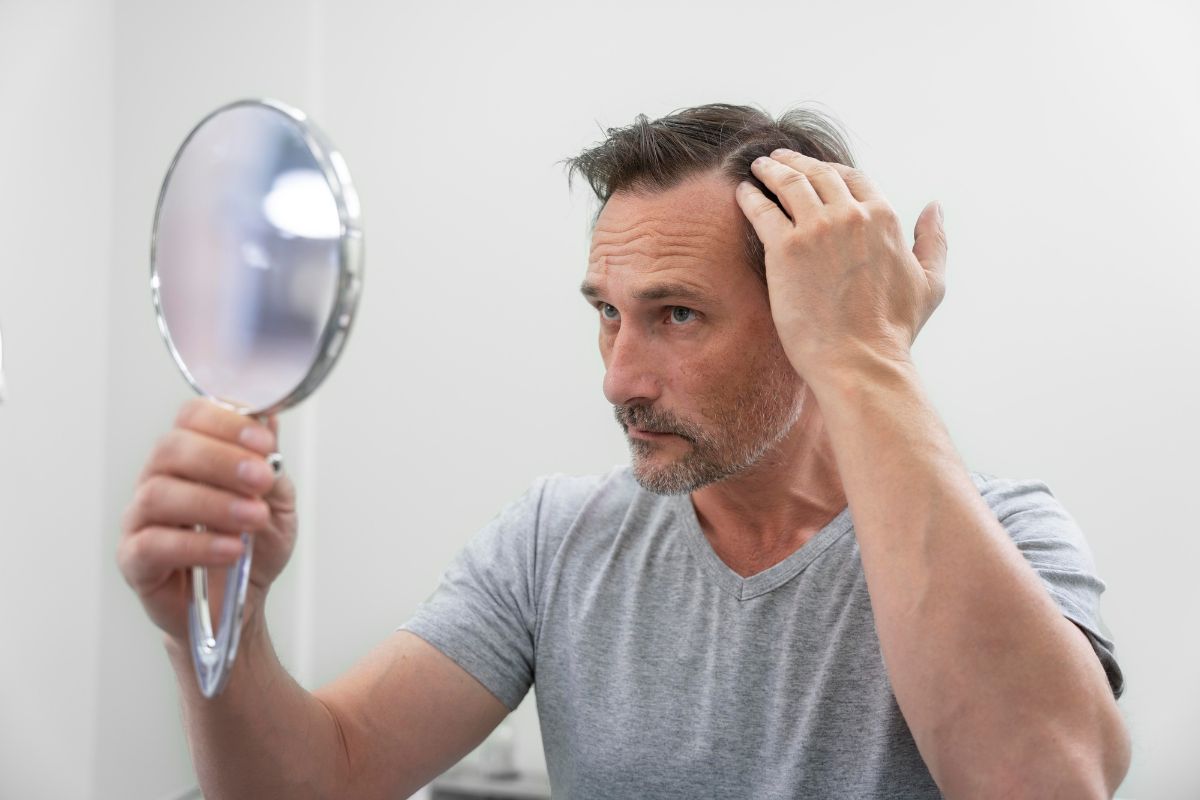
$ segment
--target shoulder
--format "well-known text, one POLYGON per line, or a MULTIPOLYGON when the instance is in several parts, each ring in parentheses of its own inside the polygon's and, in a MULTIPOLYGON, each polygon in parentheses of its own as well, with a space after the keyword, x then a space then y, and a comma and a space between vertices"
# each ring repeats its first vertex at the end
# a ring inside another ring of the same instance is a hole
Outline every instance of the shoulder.
POLYGON ((1075 519, 1044 481, 1030 478, 1005 478, 986 473, 972 472, 972 477, 985 500, 1019 550, 1036 569, 1046 572, 1057 571, 1079 575, 1094 575, 1096 569, 1093 555, 1083 532, 1075 519))
POLYGON ((1078 524, 1043 480, 1002 478, 990 474, 973 472, 972 477, 984 498, 1020 552, 1042 581, 1051 597, 1064 615, 1084 631, 1101 661, 1115 697, 1119 698, 1124 690, 1123 674, 1114 654, 1114 644, 1100 617, 1100 597, 1106 589, 1106 583, 1099 577, 1091 550, 1078 524))
POLYGON ((603 473, 581 475, 558 473, 542 475, 535 480, 527 493, 529 500, 536 501, 538 528, 548 531, 561 531, 570 527, 582 514, 607 515, 628 507, 637 496, 639 489, 628 465, 617 465, 603 473))
POLYGON ((1001 521, 1013 521, 1017 517, 1025 518, 1040 517, 1074 525, 1074 520, 1046 482, 1035 477, 1004 477, 972 470, 971 479, 986 503, 1001 521))

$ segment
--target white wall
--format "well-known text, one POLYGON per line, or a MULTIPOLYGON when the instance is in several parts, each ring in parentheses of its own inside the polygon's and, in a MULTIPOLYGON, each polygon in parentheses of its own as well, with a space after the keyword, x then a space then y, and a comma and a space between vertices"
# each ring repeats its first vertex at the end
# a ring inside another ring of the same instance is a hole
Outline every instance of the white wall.
MULTIPOLYGON (((168 798, 195 783, 179 717, 175 683, 156 628, 148 624, 137 601, 107 557, 116 547, 120 514, 132 495, 135 479, 156 438, 168 429, 180 403, 192 394, 173 365, 157 332, 149 297, 149 241, 155 204, 164 172, 181 140, 202 115, 221 104, 245 96, 274 96, 305 108, 316 100, 309 63, 313 53, 312 5, 278 0, 273 2, 163 3, 142 0, 117 3, 114 28, 115 76, 115 180, 113 190, 114 226, 111 279, 106 479, 104 540, 105 560, 100 599, 102 612, 99 713, 92 721, 98 756, 93 774, 93 798, 168 798)), ((297 664, 296 583, 300 570, 292 569, 272 599, 271 625, 282 660, 294 669, 297 664)), ((284 446, 293 472, 304 465, 304 440, 291 430, 284 446)), ((304 565, 308 546, 297 552, 295 567, 304 565)))
POLYGON ((111 5, 107 2, 38 3, 31 0, 0 0, 0 322, 4 335, 8 399, 0 408, 0 731, 0 798, 71 798, 88 796, 96 745, 90 726, 97 709, 98 600, 101 568, 113 563, 98 533, 104 502, 109 247, 112 238, 113 108, 111 5))
MULTIPOLYGON (((933 398, 970 465, 993 473, 1045 479, 1082 524, 1109 590, 1102 607, 1129 684, 1121 705, 1134 733, 1134 763, 1121 797, 1174 799, 1200 792, 1200 772, 1187 748, 1200 740, 1199 644, 1187 634, 1199 608, 1188 586, 1198 555, 1194 455, 1200 447, 1197 380, 1200 273, 1188 234, 1200 209, 1196 193, 1200 19, 1191 5, 1019 2, 978 12, 959 4, 636 3, 411 5, 360 2, 166 4, 142 1, 66 8, 73 36, 50 25, 58 11, 0 0, 0 47, 0 65, 16 57, 64 70, 53 88, 91 106, 86 130, 73 130, 4 68, 0 134, 30 158, 0 167, 2 180, 74 187, 69 176, 84 170, 85 188, 54 197, 59 217, 35 214, 1 193, 4 252, 28 255, 0 265, 0 321, 7 337, 12 403, 0 408, 3 531, 25 557, 53 561, 45 537, 73 535, 80 554, 46 618, 78 620, 90 608, 105 638, 72 646, 26 624, 17 640, 56 667, 0 673, 0 796, 46 776, 46 752, 63 765, 42 797, 165 798, 192 781, 167 665, 156 637, 112 565, 118 519, 141 461, 186 394, 155 334, 145 285, 148 228, 160 174, 192 121, 232 97, 266 94, 306 107, 344 152, 361 191, 367 234, 366 289, 348 351, 317 399, 284 417, 285 449, 306 501, 300 548, 269 609, 285 660, 310 687, 334 678, 408 616, 461 544, 540 473, 598 471, 627 458, 603 396, 592 313, 575 293, 584 269, 588 204, 581 191, 569 197, 558 161, 635 116, 713 100, 758 102, 773 111, 816 100, 850 127, 860 160, 910 226, 928 199, 944 201, 951 247, 948 297, 921 334, 916 356, 933 398), (78 501, 67 508, 46 476, 63 467, 35 433, 51 427, 81 460, 70 467, 78 501), (45 274, 63 275, 71 314, 37 314, 45 274), (24 741, 33 730, 58 742, 53 750, 24 741), (53 267, 34 274, 13 264, 40 262, 53 267), (57 237, 59 218, 80 234, 57 237), (30 126, 11 127, 13 106, 30 126)), ((541 759, 531 702, 517 712, 521 761, 541 759)), ((24 571, 0 585, 4 600, 41 583, 24 571)))

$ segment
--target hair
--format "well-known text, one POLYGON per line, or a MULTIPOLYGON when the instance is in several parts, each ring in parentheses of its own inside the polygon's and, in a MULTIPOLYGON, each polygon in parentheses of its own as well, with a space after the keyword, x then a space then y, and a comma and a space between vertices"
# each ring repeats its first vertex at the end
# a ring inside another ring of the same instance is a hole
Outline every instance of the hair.
MULTIPOLYGON (((622 190, 650 192, 667 190, 700 173, 716 171, 728 178, 733 185, 747 179, 773 200, 777 199, 751 172, 750 165, 757 157, 767 155, 777 148, 788 148, 823 161, 856 166, 843 129, 833 118, 809 109, 792 109, 776 119, 762 109, 750 106, 716 103, 681 109, 653 121, 640 113, 630 126, 605 129, 606 138, 566 161, 569 186, 577 173, 584 177, 600 202, 597 217, 613 194, 622 190)), ((748 263, 765 284, 765 251, 762 243, 746 220, 746 255, 748 263)))

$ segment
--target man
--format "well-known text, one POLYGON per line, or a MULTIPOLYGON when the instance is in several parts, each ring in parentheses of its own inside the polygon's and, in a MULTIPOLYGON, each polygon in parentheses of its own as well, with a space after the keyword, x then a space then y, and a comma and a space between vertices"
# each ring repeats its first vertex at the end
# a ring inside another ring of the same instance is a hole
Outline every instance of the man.
POLYGON ((310 695, 291 680, 274 657, 261 618, 266 589, 285 564, 296 534, 291 483, 273 480, 262 458, 274 447, 274 432, 203 402, 190 403, 152 455, 126 519, 119 561, 165 638, 185 699, 186 728, 207 797, 395 797, 408 795, 475 747, 535 683, 554 794, 572 798, 823 797, 1111 797, 1129 767, 1130 743, 1115 702, 1124 685, 1111 642, 1099 632, 1099 581, 1080 531, 1043 482, 1002 480, 965 469, 920 385, 909 347, 943 296, 946 244, 940 208, 930 203, 919 217, 911 250, 887 201, 853 162, 837 128, 814 112, 794 111, 777 121, 752 108, 712 104, 608 132, 606 140, 570 162, 601 198, 582 293, 597 310, 605 392, 630 443, 633 464, 596 477, 543 477, 470 541, 411 620, 342 678, 310 695), (248 526, 259 531, 242 648, 225 694, 201 701, 192 679, 184 622, 186 565, 227 565, 240 549, 228 532, 248 526), (183 528, 197 521, 217 532, 198 535, 183 528))

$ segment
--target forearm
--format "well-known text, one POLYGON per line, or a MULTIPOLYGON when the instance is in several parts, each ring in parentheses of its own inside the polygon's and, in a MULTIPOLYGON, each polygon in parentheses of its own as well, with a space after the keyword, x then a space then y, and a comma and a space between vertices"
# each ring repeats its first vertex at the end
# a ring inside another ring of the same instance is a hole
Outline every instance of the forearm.
POLYGON ((853 370, 834 371, 811 383, 824 416, 851 511, 881 647, 896 698, 930 771, 948 797, 1025 796, 1031 785, 1042 793, 1071 787, 1074 796, 1109 796, 1125 769, 1120 765, 1123 728, 1099 663, 1082 635, 1062 614, 980 494, 923 391, 911 363, 868 359, 853 370))
POLYGON ((345 755, 338 726, 328 709, 289 675, 275 655, 263 619, 261 602, 248 603, 245 624, 234 667, 223 693, 209 700, 200 695, 187 643, 168 638, 164 641, 180 687, 186 733, 202 791, 211 800, 230 798, 334 798, 345 783, 345 755))

